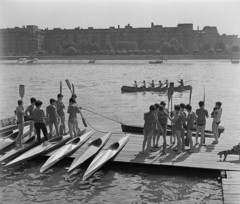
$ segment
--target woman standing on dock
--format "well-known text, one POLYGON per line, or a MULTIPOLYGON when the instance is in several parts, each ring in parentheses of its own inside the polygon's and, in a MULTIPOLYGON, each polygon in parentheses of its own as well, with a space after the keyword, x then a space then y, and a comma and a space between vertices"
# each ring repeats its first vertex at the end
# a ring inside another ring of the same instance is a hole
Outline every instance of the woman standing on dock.
POLYGON ((149 112, 145 113, 144 114, 144 125, 143 129, 144 137, 142 145, 142 151, 139 153, 144 154, 146 143, 147 143, 146 153, 147 157, 151 148, 151 141, 153 133, 153 125, 154 121, 155 123, 157 122, 157 118, 155 113, 156 107, 153 105, 152 104, 149 108, 149 112))
POLYGON ((16 142, 17 146, 21 147, 22 138, 21 138, 23 134, 24 124, 24 111, 23 102, 22 100, 18 100, 18 106, 16 108, 17 123, 19 131, 19 132, 16 138, 16 142))
POLYGON ((32 133, 32 131, 34 131, 34 135, 36 135, 36 131, 34 127, 33 112, 33 111, 35 108, 35 106, 36 98, 33 97, 30 99, 31 105, 28 106, 25 112, 25 114, 29 119, 30 127, 29 134, 29 138, 31 137, 32 133))
POLYGON ((38 99, 35 103, 36 108, 33 111, 34 126, 36 130, 37 138, 39 144, 41 144, 41 129, 42 131, 43 132, 45 141, 44 144, 47 144, 45 143, 48 139, 48 138, 47 134, 48 136, 47 129, 45 123, 45 115, 44 110, 41 109, 42 102, 39 100, 38 99))
POLYGON ((158 143, 160 138, 160 136, 163 131, 163 129, 159 122, 158 117, 160 105, 158 104, 153 105, 156 107, 155 114, 157 118, 157 122, 153 122, 154 125, 153 130, 153 148, 156 147, 156 148, 158 147, 158 143), (157 135, 157 139, 156 137, 157 135))
POLYGON ((56 102, 57 108, 57 113, 60 118, 60 120, 59 124, 62 125, 63 131, 64 136, 66 134, 65 119, 65 115, 64 111, 65 107, 62 101, 63 97, 63 95, 62 94, 58 94, 57 98, 58 98, 56 102))
POLYGON ((58 115, 57 112, 56 104, 56 100, 54 99, 50 99, 50 104, 51 105, 47 106, 46 110, 47 120, 49 125, 50 133, 50 137, 52 137, 52 136, 53 124, 54 126, 56 131, 56 135, 59 136, 59 128, 58 124, 61 119, 58 115))
POLYGON ((221 121, 220 119, 222 114, 222 109, 221 107, 222 103, 220 102, 216 102, 214 110, 212 114, 211 115, 212 119, 213 117, 212 126, 212 131, 214 135, 215 139, 212 144, 218 144, 218 136, 219 138, 218 128, 221 121))
POLYGON ((76 100, 74 98, 70 98, 69 100, 69 104, 67 112, 69 115, 68 124, 69 128, 69 132, 72 139, 75 135, 76 138, 78 136, 78 132, 76 131, 77 127, 76 129, 77 114, 79 113, 80 115, 80 110, 76 103, 76 100))

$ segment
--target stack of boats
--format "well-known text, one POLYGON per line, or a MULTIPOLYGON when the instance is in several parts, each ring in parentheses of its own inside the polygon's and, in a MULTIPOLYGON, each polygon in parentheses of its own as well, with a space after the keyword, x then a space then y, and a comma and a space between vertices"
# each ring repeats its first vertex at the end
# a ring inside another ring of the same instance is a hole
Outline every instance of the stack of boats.
MULTIPOLYGON (((29 138, 29 126, 24 126, 24 132, 23 136, 22 147, 15 147, 15 140, 17 136, 18 132, 15 125, 11 125, 12 129, 8 128, 7 132, 12 131, 10 134, 4 137, 1 137, 0 144, 0 153, 5 153, 0 159, 0 163, 6 166, 3 167, 12 167, 34 158, 41 155, 44 155, 53 151, 56 150, 48 159, 41 168, 40 173, 45 171, 62 159, 74 153, 90 139, 94 133, 93 130, 86 132, 86 130, 82 131, 78 137, 71 139, 70 134, 59 136, 53 137, 56 135, 52 134, 53 138, 43 143, 39 144, 34 133, 29 138)), ((86 160, 94 158, 83 176, 84 181, 100 168, 107 162, 115 157, 124 147, 130 139, 130 134, 127 134, 119 140, 105 147, 111 136, 111 131, 103 136, 96 139, 88 143, 88 147, 86 151, 82 154, 79 153, 75 158, 70 167, 68 171, 70 173, 86 161, 86 160)), ((1 133, 5 133, 4 128, 6 129, 7 126, 0 129, 1 133)), ((45 140, 42 136, 42 142, 45 140)))

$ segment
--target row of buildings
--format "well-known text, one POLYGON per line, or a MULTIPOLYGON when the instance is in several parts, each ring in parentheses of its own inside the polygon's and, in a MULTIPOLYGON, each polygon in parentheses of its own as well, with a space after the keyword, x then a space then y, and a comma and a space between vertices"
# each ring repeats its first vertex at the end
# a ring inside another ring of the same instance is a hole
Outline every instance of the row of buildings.
POLYGON ((29 55, 43 51, 47 51, 47 53, 54 53, 57 45, 62 45, 69 42, 73 42, 78 44, 85 40, 92 43, 97 43, 100 47, 104 46, 108 41, 114 46, 120 41, 138 42, 139 47, 145 40, 154 41, 159 41, 161 38, 168 42, 173 38, 177 39, 179 44, 182 44, 186 50, 192 51, 195 46, 202 47, 205 43, 209 43, 213 47, 218 42, 222 42, 229 46, 240 45, 240 38, 236 35, 228 35, 224 34, 220 35, 216 27, 207 26, 200 30, 193 30, 193 24, 178 24, 177 27, 164 27, 160 25, 154 25, 152 22, 151 27, 143 28, 134 28, 128 24, 124 28, 116 27, 110 27, 107 29, 94 29, 92 26, 87 29, 83 29, 79 27, 72 29, 67 29, 55 28, 51 30, 47 28, 45 29, 39 29, 38 26, 32 25, 23 26, 22 28, 16 27, 14 28, 0 29, 0 55, 29 55))

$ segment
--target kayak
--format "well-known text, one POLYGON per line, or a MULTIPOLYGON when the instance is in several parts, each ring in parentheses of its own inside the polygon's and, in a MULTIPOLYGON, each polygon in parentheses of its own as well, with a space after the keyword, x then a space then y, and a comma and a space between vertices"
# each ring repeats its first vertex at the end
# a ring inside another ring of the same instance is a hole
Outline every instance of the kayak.
MULTIPOLYGON (((143 134, 143 126, 141 125, 129 125, 121 123, 121 127, 123 132, 130 133, 132 133, 143 134)), ((205 130, 205 137, 211 137, 212 139, 213 135, 212 131, 208 130, 205 130)), ((171 127, 172 129, 171 125, 168 125, 167 128, 167 134, 165 134, 171 136, 171 127)), ((218 130, 219 132, 219 138, 221 134, 223 131, 224 133, 224 127, 221 126, 220 125, 218 130)), ((194 130, 192 135, 195 136, 196 134, 196 130, 194 130)), ((200 136, 200 133, 199 134, 200 136)))
MULTIPOLYGON (((136 87, 126 86, 122 86, 121 91, 124 92, 143 92, 148 91, 161 92, 165 92, 169 89, 166 87, 146 87, 148 88, 140 87, 136 87)), ((185 86, 180 86, 174 87, 174 91, 179 92, 190 90, 192 89, 192 86, 191 85, 187 85, 185 86)))
POLYGON ((83 180, 85 180, 88 178, 95 172, 100 168, 108 161, 114 157, 122 150, 129 140, 130 138, 130 134, 129 134, 124 137, 123 137, 117 142, 115 142, 110 145, 105 149, 101 150, 91 163, 85 173, 83 177, 83 180))
POLYGON ((31 159, 40 155, 45 154, 52 151, 57 148, 60 147, 70 140, 70 134, 67 135, 55 137, 47 141, 45 145, 44 143, 39 145, 38 145, 22 154, 4 166, 5 167, 11 167, 23 162, 31 159))
MULTIPOLYGON (((16 143, 16 141, 15 141, 17 136, 19 132, 18 130, 14 130, 14 132, 0 141, 0 153, 4 152, 7 148, 13 147, 16 143)), ((26 139, 25 137, 29 135, 29 131, 30 127, 28 126, 26 127, 24 127, 22 138, 22 139, 25 143, 26 139)))
POLYGON ((111 132, 107 133, 107 134, 100 138, 98 138, 92 141, 88 144, 89 148, 81 155, 82 154, 77 155, 71 165, 68 171, 69 174, 71 172, 87 160, 97 154, 104 146, 107 143, 111 136, 111 132))
POLYGON ((36 138, 36 136, 32 136, 32 137, 28 139, 23 143, 21 148, 17 147, 16 147, 5 154, 1 157, 0 158, 0 162, 1 164, 5 164, 9 161, 17 157, 23 153, 36 146, 37 146, 38 142, 36 138))
POLYGON ((44 164, 41 168, 40 170, 41 174, 43 172, 62 159, 67 156, 73 153, 79 148, 93 135, 94 131, 93 130, 86 133, 81 136, 74 138, 66 143, 66 144, 53 154, 44 164))

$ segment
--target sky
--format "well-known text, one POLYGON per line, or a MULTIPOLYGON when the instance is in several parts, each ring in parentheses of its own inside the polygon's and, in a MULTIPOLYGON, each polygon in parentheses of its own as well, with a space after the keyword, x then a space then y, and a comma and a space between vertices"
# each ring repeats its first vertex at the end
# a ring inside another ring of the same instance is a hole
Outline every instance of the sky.
POLYGON ((240 37, 240 0, 0 0, 0 28, 8 28, 21 27, 25 25, 36 25, 41 29, 46 29, 61 28, 72 29, 78 27, 85 29, 89 27, 100 28, 109 28, 111 25, 117 27, 118 25, 122 28, 129 24, 134 28, 143 27, 150 27, 152 22, 156 25, 161 25, 164 27, 175 27, 180 23, 192 23, 194 30, 201 29, 205 26, 216 26, 220 34, 237 35, 240 37))

